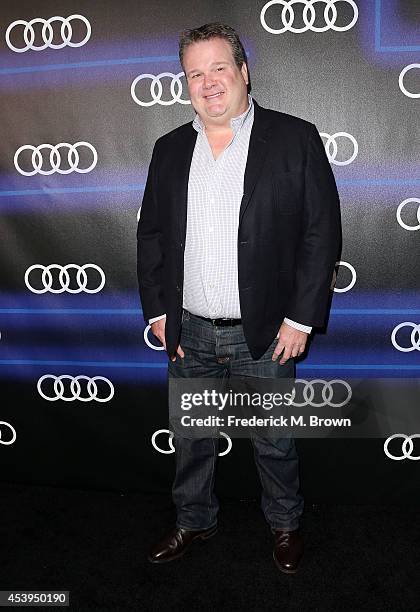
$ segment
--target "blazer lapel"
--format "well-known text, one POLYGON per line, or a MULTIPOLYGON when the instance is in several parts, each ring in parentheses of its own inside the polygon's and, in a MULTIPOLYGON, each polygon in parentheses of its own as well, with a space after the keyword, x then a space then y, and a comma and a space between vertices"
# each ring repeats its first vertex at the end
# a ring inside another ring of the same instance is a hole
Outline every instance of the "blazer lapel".
POLYGON ((269 121, 265 109, 260 107, 254 99, 254 120, 251 132, 247 160, 244 177, 244 191, 240 207, 239 218, 239 223, 241 223, 242 218, 250 202, 257 180, 261 176, 261 172, 267 153, 267 148, 269 121))
POLYGON ((173 188, 176 194, 176 199, 179 204, 179 236, 184 246, 185 242, 187 215, 188 185, 190 168, 197 136, 197 132, 191 125, 187 132, 182 131, 180 141, 176 141, 176 154, 174 158, 173 174, 174 178, 174 183, 173 188))

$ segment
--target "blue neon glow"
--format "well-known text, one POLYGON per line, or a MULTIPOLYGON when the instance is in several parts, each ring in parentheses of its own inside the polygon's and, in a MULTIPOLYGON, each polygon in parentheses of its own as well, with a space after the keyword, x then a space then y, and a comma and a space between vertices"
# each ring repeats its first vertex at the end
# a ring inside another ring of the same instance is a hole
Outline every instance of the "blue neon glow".
POLYGON ((390 16, 388 23, 392 23, 392 27, 393 31, 406 39, 410 34, 414 37, 419 35, 419 31, 418 28, 412 27, 410 33, 408 23, 406 23, 402 26, 397 19, 398 11, 394 0, 389 0, 385 3, 381 0, 375 0, 375 51, 384 53, 407 52, 411 52, 420 51, 420 44, 398 44, 396 45, 382 44, 382 40, 383 28, 382 28, 384 13, 385 13, 384 8, 388 9, 387 10, 386 14, 390 16))

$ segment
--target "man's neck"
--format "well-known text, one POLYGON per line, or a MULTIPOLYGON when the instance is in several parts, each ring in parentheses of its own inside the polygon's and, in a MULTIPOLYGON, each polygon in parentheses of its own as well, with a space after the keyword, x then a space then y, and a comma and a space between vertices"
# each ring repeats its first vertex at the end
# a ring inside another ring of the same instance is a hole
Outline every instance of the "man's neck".
POLYGON ((232 127, 230 126, 230 122, 229 120, 229 124, 219 125, 211 125, 213 124, 208 125, 204 124, 204 128, 206 133, 208 134, 217 135, 222 135, 232 131, 232 127))
POLYGON ((231 129, 231 120, 230 116, 228 119, 223 118, 223 121, 218 122, 217 120, 215 121, 210 118, 204 118, 200 116, 200 118, 204 126, 205 131, 214 133, 219 132, 225 132, 231 129))

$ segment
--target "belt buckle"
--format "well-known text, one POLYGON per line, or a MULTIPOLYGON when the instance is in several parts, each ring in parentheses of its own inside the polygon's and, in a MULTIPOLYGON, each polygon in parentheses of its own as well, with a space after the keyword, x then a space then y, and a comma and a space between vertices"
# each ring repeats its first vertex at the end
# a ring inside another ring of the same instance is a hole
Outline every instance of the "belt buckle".
POLYGON ((214 320, 214 325, 222 326, 223 327, 228 326, 232 326, 233 324, 233 320, 235 319, 229 318, 220 318, 214 320))

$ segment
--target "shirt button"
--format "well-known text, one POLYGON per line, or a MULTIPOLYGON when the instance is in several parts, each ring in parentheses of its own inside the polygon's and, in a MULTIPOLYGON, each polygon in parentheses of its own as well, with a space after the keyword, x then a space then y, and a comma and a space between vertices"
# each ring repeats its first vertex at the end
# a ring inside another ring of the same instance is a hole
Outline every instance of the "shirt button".
POLYGON ((209 233, 212 233, 213 231, 213 227, 209 227, 208 229, 209 233))

